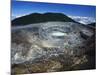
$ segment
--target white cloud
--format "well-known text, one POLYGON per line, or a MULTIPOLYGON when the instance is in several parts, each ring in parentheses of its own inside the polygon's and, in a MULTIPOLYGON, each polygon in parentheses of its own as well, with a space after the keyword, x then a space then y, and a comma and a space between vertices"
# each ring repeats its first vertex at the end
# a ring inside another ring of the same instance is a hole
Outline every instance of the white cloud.
POLYGON ((88 24, 92 23, 96 21, 95 18, 89 17, 76 16, 70 16, 69 14, 69 17, 80 23, 84 24, 88 24))

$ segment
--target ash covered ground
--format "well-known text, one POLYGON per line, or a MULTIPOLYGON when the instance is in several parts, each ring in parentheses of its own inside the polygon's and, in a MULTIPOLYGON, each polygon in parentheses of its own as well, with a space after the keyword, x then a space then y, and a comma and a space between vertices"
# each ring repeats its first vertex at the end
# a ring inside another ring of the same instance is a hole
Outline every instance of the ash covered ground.
POLYGON ((95 69, 95 28, 72 22, 42 22, 44 23, 28 24, 30 25, 20 26, 12 26, 11 32, 12 30, 11 52, 11 64, 12 74, 20 74, 37 73, 50 72, 65 71, 80 70, 91 69, 95 69))

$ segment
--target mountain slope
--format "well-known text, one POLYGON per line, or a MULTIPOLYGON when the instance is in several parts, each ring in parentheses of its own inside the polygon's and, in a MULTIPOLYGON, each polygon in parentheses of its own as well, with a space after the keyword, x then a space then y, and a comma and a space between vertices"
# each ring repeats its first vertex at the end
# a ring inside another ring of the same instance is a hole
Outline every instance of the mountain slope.
POLYGON ((31 14, 17 18, 13 20, 12 19, 12 24, 13 26, 20 25, 25 25, 30 24, 43 22, 54 21, 68 22, 76 22, 74 20, 65 15, 61 13, 49 13, 41 14, 37 13, 33 13, 31 14))
POLYGON ((87 25, 95 27, 96 25, 96 23, 92 23, 87 25))

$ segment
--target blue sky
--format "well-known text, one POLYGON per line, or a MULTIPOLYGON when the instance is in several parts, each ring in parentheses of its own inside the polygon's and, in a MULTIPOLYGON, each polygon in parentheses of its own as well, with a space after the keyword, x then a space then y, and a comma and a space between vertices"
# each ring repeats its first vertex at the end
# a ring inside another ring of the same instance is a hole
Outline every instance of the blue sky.
POLYGON ((67 15, 76 16, 80 16, 91 17, 95 18, 96 14, 96 7, 94 6, 81 5, 77 5, 65 4, 59 4, 49 3, 45 3, 41 2, 43 3, 37 2, 31 2, 17 1, 12 1, 12 16, 19 16, 32 13, 43 13, 50 12, 59 13, 63 13, 67 15))

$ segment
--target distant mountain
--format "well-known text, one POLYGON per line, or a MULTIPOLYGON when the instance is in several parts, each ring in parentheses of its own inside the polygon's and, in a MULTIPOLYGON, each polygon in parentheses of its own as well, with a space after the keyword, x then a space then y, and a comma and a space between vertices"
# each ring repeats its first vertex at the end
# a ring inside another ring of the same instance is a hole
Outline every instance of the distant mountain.
POLYGON ((81 23, 82 24, 86 24, 84 25, 90 24, 95 22, 95 18, 89 17, 76 16, 68 16, 77 22, 81 23))
POLYGON ((96 23, 92 23, 87 25, 95 27, 96 25, 96 23))
POLYGON ((67 16, 61 13, 49 13, 41 14, 37 13, 33 13, 28 15, 27 15, 17 18, 13 20, 12 19, 12 24, 13 26, 20 25, 25 25, 35 23, 47 22, 50 21, 48 22, 52 21, 56 21, 67 22, 77 22, 67 16))

